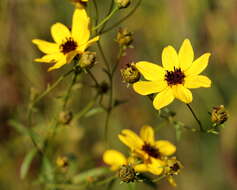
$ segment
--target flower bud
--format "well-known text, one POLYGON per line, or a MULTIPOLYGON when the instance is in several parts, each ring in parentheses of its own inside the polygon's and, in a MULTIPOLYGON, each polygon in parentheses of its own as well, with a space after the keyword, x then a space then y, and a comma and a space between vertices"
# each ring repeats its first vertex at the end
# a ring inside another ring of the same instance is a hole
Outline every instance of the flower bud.
POLYGON ((107 82, 105 81, 104 81, 99 85, 98 89, 98 93, 101 94, 106 94, 108 91, 110 87, 109 86, 107 82))
POLYGON ((57 166, 61 168, 67 168, 69 164, 69 162, 68 158, 64 156, 62 158, 61 156, 57 158, 56 161, 57 166))
POLYGON ((137 176, 137 175, 134 169, 131 165, 122 165, 118 171, 118 176, 121 180, 122 181, 127 183, 132 182, 134 182, 136 180, 137 176))
POLYGON ((118 32, 116 37, 116 41, 120 46, 121 47, 124 49, 128 48, 131 44, 133 41, 133 39, 132 32, 130 32, 126 29, 120 28, 118 32))
POLYGON ((72 112, 68 111, 64 111, 59 114, 59 119, 60 123, 65 124, 65 125, 69 124, 73 117, 73 116, 72 112))
POLYGON ((140 78, 140 74, 138 70, 136 68, 134 63, 130 63, 132 64, 127 64, 126 67, 120 70, 123 82, 129 83, 131 84, 137 82, 140 78))
POLYGON ((126 8, 130 5, 131 1, 132 0, 115 0, 117 4, 120 9, 125 8, 126 8))
POLYGON ((221 105, 219 106, 213 107, 213 109, 211 113, 211 119, 213 123, 218 125, 223 124, 226 120, 227 122, 227 120, 229 116, 223 105, 221 105))
POLYGON ((79 63, 78 63, 81 68, 89 68, 93 67, 93 66, 96 62, 96 53, 94 52, 88 52, 90 51, 83 53, 80 58, 79 63))
POLYGON ((170 175, 178 175, 178 172, 179 174, 181 168, 183 168, 183 166, 180 161, 177 160, 176 157, 171 157, 173 158, 168 158, 166 161, 166 165, 164 169, 164 173, 169 176, 170 175))

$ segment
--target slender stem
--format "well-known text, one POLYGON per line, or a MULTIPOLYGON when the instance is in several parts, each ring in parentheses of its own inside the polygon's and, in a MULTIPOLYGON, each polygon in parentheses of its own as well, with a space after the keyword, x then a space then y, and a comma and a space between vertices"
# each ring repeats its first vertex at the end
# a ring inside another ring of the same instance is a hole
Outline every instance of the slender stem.
MULTIPOLYGON (((98 6, 96 0, 92 0, 93 6, 94 4, 95 14, 95 24, 97 27, 99 16, 98 6)), ((97 32, 97 28, 95 31, 97 32)))
POLYGON ((107 59, 105 55, 102 47, 100 41, 97 41, 97 45, 101 55, 103 59, 108 72, 110 73, 111 68, 107 59))
POLYGON ((92 31, 96 30, 100 28, 102 26, 107 22, 108 22, 111 17, 120 9, 116 6, 107 17, 104 18, 98 25, 93 28, 92 27, 92 31))
POLYGON ((135 6, 126 16, 115 23, 106 29, 102 31, 101 30, 99 34, 101 34, 99 35, 106 33, 110 31, 122 23, 135 13, 136 11, 139 7, 142 1, 143 0, 139 0, 135 6))
POLYGON ((78 73, 76 72, 74 72, 74 75, 70 85, 68 89, 64 98, 63 106, 62 109, 65 110, 67 104, 70 96, 71 94, 72 88, 75 84, 77 79, 78 73))
MULTIPOLYGON (((110 6, 108 11, 106 15, 107 16, 110 14, 113 8, 114 4, 115 1, 113 0, 111 0, 110 6)), ((99 32, 99 33, 103 33, 102 32, 104 29, 107 23, 105 23, 101 28, 99 32)))
POLYGON ((200 120, 198 118, 194 111, 190 105, 191 104, 186 104, 189 109, 191 112, 193 116, 197 122, 200 127, 200 131, 202 132, 206 132, 205 131, 200 120))
POLYGON ((99 83, 96 78, 93 74, 89 69, 85 70, 87 71, 89 75, 92 79, 94 82, 97 88, 98 86, 99 88, 99 83))

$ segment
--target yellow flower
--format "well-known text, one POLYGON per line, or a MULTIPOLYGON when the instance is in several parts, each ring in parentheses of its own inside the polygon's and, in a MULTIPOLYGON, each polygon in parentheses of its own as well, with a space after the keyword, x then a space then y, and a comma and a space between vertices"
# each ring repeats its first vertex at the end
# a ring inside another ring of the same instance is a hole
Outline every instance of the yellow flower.
POLYGON ((149 62, 143 61, 136 63, 136 67, 144 77, 146 79, 150 81, 140 81, 133 84, 133 87, 136 92, 142 95, 148 95, 154 93, 158 93, 153 100, 153 104, 156 109, 160 109, 169 104, 176 98, 186 103, 190 103, 192 100, 192 92, 188 89, 204 87, 207 88, 211 86, 211 80, 207 77, 199 74, 207 67, 210 53, 206 53, 204 54, 194 61, 194 54, 192 46, 189 40, 185 39, 178 53, 176 51, 172 46, 168 46, 163 50, 162 55, 162 63, 163 67, 149 62))
POLYGON ((77 8, 84 8, 88 2, 88 0, 70 0, 74 3, 75 3, 77 8))
POLYGON ((162 140, 155 141, 154 132, 153 128, 150 126, 146 125, 141 128, 140 133, 140 137, 135 133, 131 130, 127 129, 122 130, 121 134, 118 136, 121 141, 130 148, 133 153, 144 160, 144 163, 136 167, 140 171, 148 171, 154 174, 159 175, 163 170, 163 168, 164 162, 162 161, 164 157, 169 156, 175 153, 176 149, 176 148, 173 144, 168 141, 162 140))
POLYGON ((160 175, 162 173, 164 164, 165 164, 163 161, 154 159, 149 163, 145 163, 147 164, 137 162, 135 157, 131 157, 127 158, 120 152, 115 150, 108 150, 104 152, 103 156, 103 160, 106 164, 110 165, 110 169, 113 171, 119 171, 123 166, 127 166, 131 167, 137 172, 148 172, 152 173, 156 175, 160 175))
POLYGON ((76 55, 84 53, 87 48, 94 42, 99 41, 99 36, 89 40, 90 36, 89 23, 90 25, 90 19, 87 15, 86 11, 84 9, 80 9, 76 8, 73 15, 72 24, 72 29, 71 31, 64 25, 60 23, 57 23, 51 26, 51 34, 53 38, 56 43, 53 43, 38 39, 31 40, 35 44, 36 44, 41 51, 47 55, 40 58, 35 59, 36 62, 42 62, 55 64, 47 70, 50 71, 59 68, 66 64, 71 62, 76 55))

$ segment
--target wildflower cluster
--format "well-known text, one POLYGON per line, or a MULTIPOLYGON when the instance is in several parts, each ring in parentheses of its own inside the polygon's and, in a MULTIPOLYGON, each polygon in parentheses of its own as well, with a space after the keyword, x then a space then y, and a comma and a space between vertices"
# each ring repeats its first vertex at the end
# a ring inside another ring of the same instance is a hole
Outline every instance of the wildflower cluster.
POLYGON ((121 142, 130 148, 130 157, 126 159, 123 154, 115 150, 107 150, 104 154, 103 158, 105 163, 111 165, 111 170, 118 170, 118 174, 122 181, 127 182, 132 182, 136 180, 142 180, 142 178, 139 178, 139 173, 148 172, 155 175, 159 176, 163 176, 167 178, 169 182, 172 180, 172 185, 177 186, 173 179, 173 175, 177 175, 182 167, 182 165, 175 157, 171 157, 176 151, 176 147, 168 141, 164 140, 155 140, 155 136, 153 128, 150 126, 146 125, 141 128, 140 132, 140 136, 128 129, 124 129, 118 136, 121 142), (126 175, 121 175, 121 171, 123 171, 126 170, 126 175), (127 180, 128 177, 131 180, 127 180))

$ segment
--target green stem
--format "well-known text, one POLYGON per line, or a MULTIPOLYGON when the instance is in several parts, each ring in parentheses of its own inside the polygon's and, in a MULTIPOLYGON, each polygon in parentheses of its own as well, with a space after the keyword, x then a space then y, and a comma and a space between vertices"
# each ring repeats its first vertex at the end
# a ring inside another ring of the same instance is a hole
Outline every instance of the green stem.
MULTIPOLYGON (((95 24, 97 27, 99 16, 98 6, 96 0, 92 0, 93 6, 94 4, 95 14, 95 24)), ((95 30, 96 32, 97 34, 97 29, 95 30)))
POLYGON ((98 86, 99 88, 99 83, 96 78, 93 74, 89 69, 85 70, 87 71, 89 75, 92 79, 94 82, 97 88, 98 86))
POLYGON ((135 6, 125 17, 118 21, 114 24, 103 31, 100 31, 99 35, 100 33, 100 35, 106 33, 110 31, 122 23, 135 13, 136 11, 139 7, 142 1, 143 0, 139 0, 135 6))
POLYGON ((186 104, 189 109, 191 112, 193 116, 197 122, 200 128, 201 133, 202 132, 206 132, 205 131, 200 120, 198 118, 194 111, 190 105, 191 104, 186 104))
POLYGON ((91 31, 95 31, 105 24, 107 21, 108 23, 108 20, 120 9, 116 6, 107 17, 104 18, 98 25, 91 29, 93 30, 91 31))

